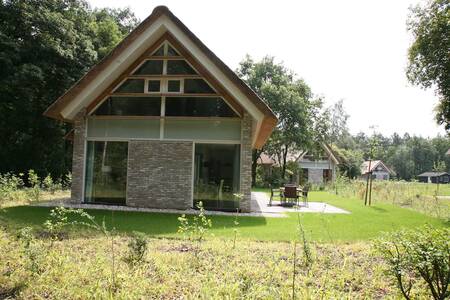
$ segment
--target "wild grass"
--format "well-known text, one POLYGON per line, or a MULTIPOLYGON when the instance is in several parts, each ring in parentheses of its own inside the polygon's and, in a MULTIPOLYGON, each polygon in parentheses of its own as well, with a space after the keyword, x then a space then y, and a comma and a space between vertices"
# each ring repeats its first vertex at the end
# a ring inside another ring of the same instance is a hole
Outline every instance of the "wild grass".
MULTIPOLYGON (((373 181, 372 196, 372 203, 388 203, 399 206, 412 209, 426 214, 432 216, 440 218, 450 218, 450 184, 438 184, 398 181, 373 181)), ((359 180, 346 180, 343 182, 337 183, 328 187, 328 191, 335 193, 345 198, 352 198, 363 199, 366 187, 366 182, 359 180)))
MULTIPOLYGON (((131 238, 125 235, 116 237, 116 281, 114 289, 111 288, 110 268, 109 241, 106 237, 70 237, 62 241, 56 241, 51 248, 46 240, 37 239, 33 242, 39 254, 35 261, 40 271, 35 273, 29 266, 29 258, 25 253, 23 242, 4 230, 0 230, 0 296, 22 299, 86 299, 95 298, 140 299, 144 298, 171 299, 218 299, 281 299, 292 298, 292 243, 239 241, 234 250, 231 244, 219 239, 208 239, 201 244, 199 266, 195 262, 194 254, 186 240, 149 239, 148 248, 139 264, 132 267, 126 262, 128 244, 131 238)), ((373 298, 396 297, 398 293, 394 283, 389 282, 384 275, 385 265, 379 257, 373 255, 369 245, 365 243, 341 245, 339 253, 334 245, 324 244, 312 244, 314 263, 308 271, 299 264, 295 278, 295 291, 296 299, 317 298, 373 298)))

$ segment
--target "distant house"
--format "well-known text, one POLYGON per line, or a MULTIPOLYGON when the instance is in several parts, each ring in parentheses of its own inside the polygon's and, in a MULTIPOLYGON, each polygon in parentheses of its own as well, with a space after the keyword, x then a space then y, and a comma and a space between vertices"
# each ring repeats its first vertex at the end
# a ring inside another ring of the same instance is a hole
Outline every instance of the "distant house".
POLYGON ((392 176, 396 174, 389 168, 380 160, 375 160, 371 161, 366 161, 362 163, 361 168, 361 177, 365 179, 368 175, 370 173, 372 174, 372 178, 376 180, 389 180, 391 175, 392 176))
POLYGON ((313 155, 308 151, 303 151, 297 159, 298 164, 302 171, 301 178, 305 181, 311 183, 317 184, 324 183, 332 181, 336 178, 336 172, 337 168, 340 163, 339 159, 336 154, 332 151, 331 147, 324 143, 321 143, 321 152, 317 155, 313 155))
POLYGON ((425 172, 419 175, 418 174, 418 178, 419 182, 432 183, 439 183, 449 183, 450 181, 450 174, 446 172, 425 172))
POLYGON ((450 148, 449 148, 446 153, 447 156, 450 156, 450 148))
MULTIPOLYGON (((299 174, 290 174, 293 172, 288 172, 290 177, 290 181, 299 181, 302 183, 307 182, 317 184, 329 182, 334 180, 336 176, 336 172, 337 168, 340 163, 339 159, 329 146, 322 142, 321 149, 318 154, 313 155, 307 150, 288 153, 287 161, 298 163, 301 173, 299 174)), ((257 162, 260 167, 262 168, 266 178, 270 177, 272 174, 272 168, 280 165, 277 160, 264 153, 263 152, 257 162)))

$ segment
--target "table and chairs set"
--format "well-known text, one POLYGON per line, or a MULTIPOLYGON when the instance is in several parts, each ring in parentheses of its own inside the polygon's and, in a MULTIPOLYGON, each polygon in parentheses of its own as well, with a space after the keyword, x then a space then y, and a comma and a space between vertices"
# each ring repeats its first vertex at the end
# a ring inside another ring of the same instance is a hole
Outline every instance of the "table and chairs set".
POLYGON ((293 184, 285 184, 284 186, 277 188, 270 187, 270 195, 269 206, 272 206, 272 200, 279 200, 280 204, 278 205, 286 207, 299 206, 301 202, 304 207, 308 207, 308 193, 309 189, 308 186, 300 187, 302 186, 297 186, 293 184))

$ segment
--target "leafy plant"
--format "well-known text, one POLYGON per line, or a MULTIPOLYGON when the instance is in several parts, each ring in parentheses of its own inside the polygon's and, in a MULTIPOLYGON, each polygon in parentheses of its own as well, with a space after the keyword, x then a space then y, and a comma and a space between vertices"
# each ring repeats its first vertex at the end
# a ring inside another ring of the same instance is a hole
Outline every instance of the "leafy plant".
POLYGON ((52 179, 51 174, 48 174, 44 179, 42 183, 44 188, 52 194, 54 194, 57 190, 62 189, 62 184, 58 182, 56 182, 52 179))
POLYGON ((389 268, 389 274, 395 279, 400 290, 405 299, 412 299, 411 293, 416 282, 421 281, 426 284, 432 297, 436 299, 442 300, 450 297, 450 292, 449 288, 450 280, 450 229, 435 229, 426 225, 425 227, 417 230, 407 230, 389 234, 383 238, 379 239, 375 245, 377 250, 382 256, 387 263, 389 268))
POLYGON ((207 218, 205 214, 205 211, 203 207, 203 203, 200 201, 197 205, 199 212, 198 216, 194 216, 191 223, 184 213, 179 219, 180 225, 177 232, 184 234, 183 235, 191 240, 198 241, 196 242, 201 242, 208 230, 208 229, 212 227, 212 223, 211 219, 207 218))
POLYGON ((24 185, 23 180, 19 177, 23 175, 24 174, 19 174, 19 176, 17 176, 11 173, 8 173, 4 174, 0 174, 0 208, 2 207, 2 203, 4 203, 7 201, 12 201, 17 200, 18 196, 18 192, 24 185))
POLYGON ((130 241, 128 243, 128 252, 124 260, 129 266, 134 266, 144 261, 145 256, 148 250, 148 240, 145 234, 144 234, 140 232, 133 232, 133 236, 132 234, 130 241))
POLYGON ((33 234, 33 229, 30 227, 25 227, 20 229, 17 235, 18 239, 22 242, 23 246, 23 255, 27 258, 27 262, 26 267, 34 274, 40 274, 44 271, 42 264, 43 256, 45 256, 45 249, 37 243, 33 234))
POLYGON ((31 202, 32 201, 37 202, 40 200, 41 196, 41 181, 39 177, 32 168, 28 172, 28 180, 31 186, 29 190, 29 194, 31 202))

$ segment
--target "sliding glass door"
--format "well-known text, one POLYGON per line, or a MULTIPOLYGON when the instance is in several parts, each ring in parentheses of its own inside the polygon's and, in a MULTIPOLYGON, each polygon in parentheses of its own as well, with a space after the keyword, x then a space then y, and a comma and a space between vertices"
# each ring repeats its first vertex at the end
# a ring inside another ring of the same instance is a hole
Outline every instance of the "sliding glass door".
POLYGON ((87 141, 87 148, 85 190, 85 203, 91 203, 104 204, 125 205, 126 201, 127 160, 128 154, 128 142, 96 141, 87 141))
POLYGON ((194 177, 194 207, 201 200, 205 208, 209 209, 226 210, 235 211, 239 206, 239 198, 234 194, 239 193, 240 151, 240 145, 220 144, 195 144, 194 177))

